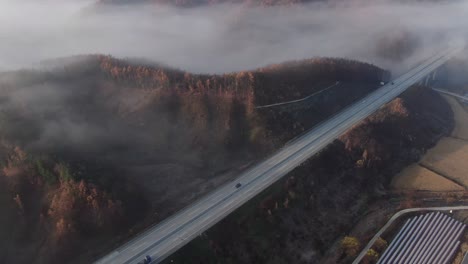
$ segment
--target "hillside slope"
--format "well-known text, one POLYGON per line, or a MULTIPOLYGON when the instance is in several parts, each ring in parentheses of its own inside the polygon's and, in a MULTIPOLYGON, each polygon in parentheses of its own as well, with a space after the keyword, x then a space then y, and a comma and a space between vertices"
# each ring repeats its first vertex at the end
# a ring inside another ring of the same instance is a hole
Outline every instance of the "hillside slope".
MULTIPOLYGON (((369 204, 374 200, 384 195, 394 174, 418 159, 425 151, 453 129, 453 117, 449 105, 436 93, 424 87, 415 87, 390 103, 342 136, 318 155, 310 159, 290 173, 284 179, 236 212, 218 224, 170 258, 177 263, 322 263, 324 255, 337 239, 348 232, 360 215, 365 214, 369 204)), ((327 263, 351 263, 354 258, 341 251, 333 260, 327 260, 327 263)))
POLYGON ((377 87, 385 72, 372 65, 340 59, 313 59, 269 66, 258 70, 220 75, 201 75, 161 66, 97 55, 62 59, 49 64, 43 70, 25 70, 0 74, 0 158, 2 162, 0 191, 6 196, 0 196, 1 214, 5 221, 18 223, 14 228, 0 225, 1 242, 0 261, 6 263, 62 263, 63 258, 72 259, 77 263, 87 262, 149 225, 159 221, 215 187, 232 178, 250 162, 257 160, 296 135, 377 87), (339 80, 343 85, 311 107, 292 113, 277 110, 257 111, 255 105, 299 98, 315 92, 339 80))

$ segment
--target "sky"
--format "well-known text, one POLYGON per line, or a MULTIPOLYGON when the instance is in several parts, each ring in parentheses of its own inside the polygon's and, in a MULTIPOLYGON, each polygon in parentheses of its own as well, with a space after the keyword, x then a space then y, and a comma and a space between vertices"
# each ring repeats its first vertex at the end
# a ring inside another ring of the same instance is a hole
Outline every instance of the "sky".
POLYGON ((218 5, 187 9, 163 6, 132 5, 96 10, 93 2, 85 0, 0 0, 0 71, 32 66, 43 60, 81 54, 107 54, 122 58, 142 58, 196 73, 220 73, 253 69, 269 64, 314 57, 341 57, 365 61, 398 72, 412 65, 445 45, 462 41, 468 30, 468 1, 452 1, 443 4, 425 3, 407 4, 395 1, 347 1, 343 4, 328 5, 321 3, 292 7, 250 8, 232 5, 218 5), (420 39, 417 51, 405 60, 396 62, 376 55, 376 46, 381 38, 399 31, 407 31, 420 39))

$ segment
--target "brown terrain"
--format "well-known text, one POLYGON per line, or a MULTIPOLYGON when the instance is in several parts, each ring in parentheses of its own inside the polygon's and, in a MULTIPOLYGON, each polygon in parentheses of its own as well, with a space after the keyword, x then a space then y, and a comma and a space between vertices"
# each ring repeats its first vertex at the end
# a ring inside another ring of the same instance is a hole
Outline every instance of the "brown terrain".
POLYGON ((1 166, 0 203, 2 209, 0 220, 0 263, 61 263, 65 262, 87 263, 126 240, 149 225, 156 223, 218 185, 236 176, 238 172, 310 127, 373 90, 388 73, 372 65, 341 59, 312 59, 269 66, 258 70, 218 75, 191 74, 180 70, 133 61, 120 60, 107 56, 82 56, 49 62, 44 69, 0 73, 0 154, 1 166), (341 85, 327 93, 321 94, 316 103, 294 112, 271 109, 257 111, 254 106, 300 98, 321 90, 337 80, 341 85))
MULTIPOLYGON (((391 187, 397 191, 427 191, 435 193, 442 193, 446 194, 451 192, 460 193, 466 193, 468 186, 468 143, 468 109, 467 104, 460 101, 449 96, 443 96, 450 105, 454 114, 455 125, 452 133, 448 136, 441 139, 434 148, 429 149, 419 162, 410 166, 394 177, 391 187)), ((468 61, 465 59, 452 60, 446 67, 448 74, 447 86, 441 85, 440 89, 447 89, 453 92, 464 95, 468 92, 466 74, 468 70, 468 61)), ((457 264, 461 262, 468 247, 468 235, 466 232, 461 239, 462 243, 452 263, 457 264)), ((468 212, 461 211, 454 214, 457 219, 468 225, 468 212)), ((454 197, 446 199, 444 204, 459 200, 459 194, 454 197)))
POLYGON ((466 111, 456 99, 444 96, 451 106, 454 113, 455 125, 454 129, 451 135, 442 139, 435 147, 429 150, 422 158, 418 164, 415 164, 407 168, 397 175, 395 177, 392 182, 392 187, 398 190, 414 190, 437 191, 464 191, 468 186, 468 165, 466 162, 468 158, 468 114, 466 111))
MULTIPOLYGON (((191 73, 156 64, 130 59, 124 60, 102 55, 89 55, 50 61, 44 68, 0 73, 0 263, 89 263, 153 224, 157 223, 223 183, 234 178, 238 173, 321 121, 377 88, 381 81, 387 81, 389 73, 373 65, 345 59, 316 58, 277 64, 254 70, 214 75, 191 73), (340 86, 315 98, 308 106, 292 111, 277 109, 257 110, 256 106, 301 98, 319 91, 339 80, 340 86)), ((357 217, 367 210, 375 199, 386 198, 391 178, 404 167, 419 160, 423 153, 451 131, 453 120, 449 107, 437 94, 423 87, 414 87, 336 141, 320 154, 304 163, 281 181, 220 223, 173 257, 179 263, 316 263, 326 258, 326 251, 350 229, 357 217)), ((399 28, 379 40, 373 52, 383 58, 398 61, 412 54, 420 42, 399 28)), ((99 0, 99 4, 157 3, 185 7, 221 3, 240 3, 249 6, 289 5, 317 1, 313 0, 99 0)), ((352 256, 341 247, 331 263, 346 263, 352 256)), ((461 179, 459 174, 450 181, 456 184, 461 179)))
MULTIPOLYGON (((454 129, 449 136, 442 138, 434 148, 429 149, 419 162, 411 166, 395 176, 392 182, 392 187, 396 190, 414 190, 437 191, 466 191, 468 184, 468 165, 465 160, 468 160, 468 113, 467 104, 460 101, 449 96, 444 96, 445 100, 449 103, 453 112, 455 123, 454 129)), ((462 57, 452 60, 440 70, 439 83, 435 84, 438 88, 448 90, 463 95, 468 92, 466 74, 468 71, 468 62, 467 57, 462 57)))
POLYGON ((464 190, 464 187, 450 180, 443 177, 432 170, 427 169, 418 164, 410 166, 397 175, 395 177, 392 182, 392 187, 398 190, 412 190, 435 191, 460 191, 464 190))
POLYGON ((170 258, 167 263, 346 263, 353 259, 352 253, 340 249, 331 256, 325 255, 338 238, 350 229, 361 214, 367 210, 373 201, 383 196, 394 175, 403 168, 418 160, 427 149, 433 146, 444 135, 448 135, 453 127, 452 113, 448 104, 438 94, 424 87, 414 87, 351 130, 317 156, 309 160, 288 175, 284 179, 220 223, 170 258))
MULTIPOLYGON (((410 165, 394 176, 389 187, 388 195, 370 204, 366 212, 362 214, 354 227, 346 233, 346 237, 338 239, 328 251, 326 256, 323 260, 324 263, 337 263, 337 257, 344 252, 349 255, 356 256, 361 249, 388 220, 398 211, 406 208, 419 207, 427 207, 457 205, 466 205, 468 198, 466 181, 467 135, 468 114, 465 103, 444 95, 443 97, 448 103, 453 113, 454 123, 453 130, 440 140, 435 146, 431 148, 416 162, 410 165)), ((461 94, 467 93, 466 85, 468 81, 465 74, 468 70, 468 61, 466 57, 452 60, 439 71, 438 81, 434 84, 437 88, 444 89, 461 94)), ((385 240, 379 239, 363 259, 363 263, 375 263, 379 255, 384 251, 387 244, 385 240)), ((407 216, 403 216, 384 233, 383 237, 389 241, 399 229, 407 216)), ((460 263, 468 247, 466 233, 462 238, 462 243, 452 263, 456 264, 460 263)), ((468 212, 464 211, 453 212, 453 216, 468 225, 468 212)))

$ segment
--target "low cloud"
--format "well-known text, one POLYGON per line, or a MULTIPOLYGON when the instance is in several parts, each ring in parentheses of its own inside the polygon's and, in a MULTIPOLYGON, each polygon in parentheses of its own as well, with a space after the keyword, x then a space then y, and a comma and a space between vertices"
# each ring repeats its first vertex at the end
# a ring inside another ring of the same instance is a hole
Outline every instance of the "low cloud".
POLYGON ((79 54, 102 53, 120 57, 130 57, 143 58, 194 72, 217 73, 251 69, 274 63, 317 56, 342 57, 366 61, 387 68, 400 71, 446 44, 463 40, 467 32, 468 16, 468 2, 460 1, 436 3, 428 2, 403 3, 392 1, 353 1, 340 4, 329 4, 318 3, 290 7, 252 8, 236 5, 215 5, 189 9, 148 5, 130 5, 96 9, 91 1, 25 0, 0 0, 0 70, 28 67, 42 60, 79 54), (377 42, 388 33, 403 30, 418 38, 418 49, 404 60, 396 62, 376 55, 377 42))

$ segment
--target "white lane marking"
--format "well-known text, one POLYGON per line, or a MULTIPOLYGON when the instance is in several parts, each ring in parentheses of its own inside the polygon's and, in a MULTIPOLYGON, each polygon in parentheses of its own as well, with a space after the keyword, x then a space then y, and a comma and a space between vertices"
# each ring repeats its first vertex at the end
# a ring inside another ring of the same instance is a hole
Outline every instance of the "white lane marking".
POLYGON ((142 242, 142 243, 136 246, 137 247, 133 247, 132 246, 131 251, 134 251, 146 245, 147 243, 146 242, 142 242))
MULTIPOLYGON (((299 155, 303 155, 305 151, 300 149, 309 142, 303 142, 311 140, 310 138, 314 138, 316 139, 322 137, 319 141, 328 140, 325 138, 323 138, 323 133, 328 131, 321 131, 322 129, 329 130, 332 126, 334 127, 336 123, 340 123, 342 122, 346 123, 346 119, 343 121, 342 119, 346 117, 352 119, 358 120, 362 118, 359 118, 366 115, 370 112, 371 113, 376 109, 372 109, 374 106, 373 102, 370 102, 369 105, 364 108, 356 107, 356 105, 347 109, 345 109, 348 114, 342 115, 338 115, 331 118, 330 122, 322 124, 320 125, 318 130, 322 133, 316 133, 310 134, 303 138, 305 140, 303 141, 299 140, 298 144, 294 144, 289 150, 286 147, 286 151, 281 151, 277 154, 282 154, 277 156, 273 155, 276 159, 275 159, 277 163, 285 162, 286 160, 284 160, 286 156, 287 160, 294 160, 297 159, 297 154, 302 153, 299 155), (290 153, 294 151, 299 151, 298 153, 290 153), (360 114, 359 117, 355 115, 360 114), (296 158, 292 157, 292 156, 296 156, 296 158), (289 155, 291 157, 287 157, 289 155)), ((223 197, 223 195, 216 191, 211 194, 215 195, 210 197, 205 197, 209 199, 200 199, 197 204, 198 208, 203 210, 195 210, 203 212, 205 210, 204 207, 208 206, 210 201, 212 201, 214 197, 223 197)), ((389 95, 394 93, 394 91, 393 90, 390 94, 386 94, 388 89, 384 90, 381 90, 380 93, 375 93, 366 99, 375 98, 379 98, 378 102, 379 101, 383 101, 383 103, 393 98, 389 95), (389 99, 386 98, 391 98, 389 99)), ((272 175, 263 175, 260 177, 267 177, 272 176, 274 176, 270 178, 277 178, 279 174, 283 174, 282 173, 283 170, 287 170, 288 167, 292 167, 292 165, 291 164, 287 165, 283 164, 277 172, 271 172, 274 174, 272 175), (279 170, 280 173, 278 173, 279 170)), ((398 85, 397 86, 403 85, 401 86, 403 86, 407 83, 408 83, 417 77, 418 78, 423 73, 422 70, 421 70, 415 74, 414 74, 415 70, 414 69, 411 73, 413 76, 404 81, 398 85)), ((441 64, 437 62, 443 58, 448 56, 446 55, 440 58, 433 61, 429 64, 427 64, 418 66, 417 68, 426 67, 430 66, 430 64, 439 64, 441 64)), ((234 202, 238 204, 242 202, 242 200, 246 200, 241 197, 232 197, 231 201, 229 202, 234 202)), ((174 220, 180 220, 175 223, 169 225, 171 230, 173 224, 179 223, 177 224, 181 224, 184 223, 186 219, 180 218, 179 219, 170 217, 174 220)), ((150 238, 148 236, 152 237, 158 235, 152 232, 156 231, 155 230, 151 230, 146 238, 150 238)), ((332 131, 332 134, 338 134, 341 132, 337 132, 343 129, 342 125, 335 130, 339 130, 338 131, 332 131)), ((395 89, 397 94, 401 92, 398 90, 403 90, 407 88, 408 87, 396 87, 400 89, 395 89)), ((203 218, 209 217, 209 215, 216 215, 216 210, 214 210, 214 212, 210 214, 206 214, 203 218)), ((254 174, 255 173, 253 173, 249 175, 248 174, 244 176, 250 176, 247 178, 256 178, 254 174)), ((183 216, 183 213, 187 213, 188 210, 182 210, 181 214, 177 214, 181 217, 183 216)), ((271 169, 262 167, 260 171, 262 171, 262 174, 265 169, 271 169)), ((192 226, 196 225, 201 223, 196 223, 190 225, 192 226)), ((257 172, 259 171, 254 169, 252 172, 257 172)), ((167 230, 163 230, 164 233, 168 232, 167 230)), ((217 190, 217 191, 221 191, 222 188, 217 190)), ((318 132, 317 129, 313 132, 318 132)), ((191 208, 187 208, 190 209, 194 209, 192 206, 191 208)), ((259 188, 257 189, 263 189, 263 187, 259 188)), ((309 150, 309 146, 306 148, 309 150)), ((261 165, 267 165, 265 163, 261 165)), ((273 182, 276 179, 272 179, 273 182)), ((406 75, 410 73, 411 72, 408 72, 406 75)), ((241 196, 239 195, 241 194, 237 195, 235 196, 241 196)), ((135 243, 136 241, 131 241, 135 243)), ((156 230, 159 229, 159 228, 156 228, 156 230)), ((236 205, 233 207, 237 207, 236 205)), ((212 209, 216 209, 218 208, 214 208, 212 209)), ((167 225, 164 226, 165 227, 167 227, 167 225)), ((160 228, 163 227, 162 225, 160 228)), ((261 180, 265 180, 265 178, 264 179, 261 180)), ((241 192, 244 193, 246 192, 241 192)), ((205 225, 206 227, 206 222, 205 225)), ((136 240, 138 241, 139 239, 136 240)))

